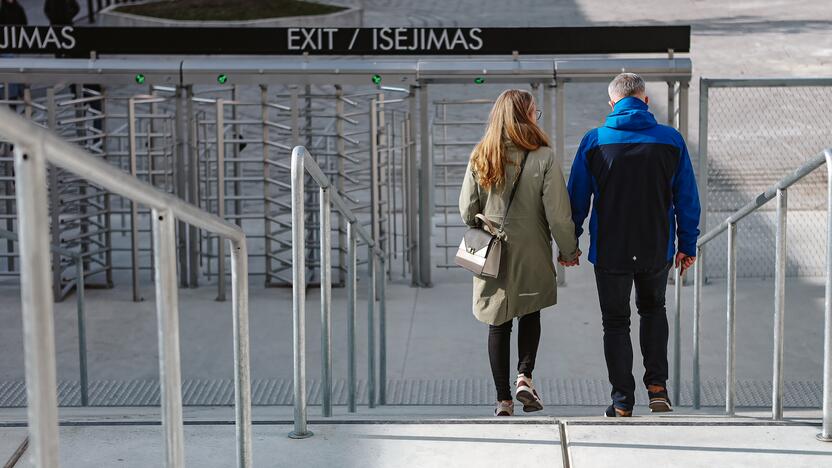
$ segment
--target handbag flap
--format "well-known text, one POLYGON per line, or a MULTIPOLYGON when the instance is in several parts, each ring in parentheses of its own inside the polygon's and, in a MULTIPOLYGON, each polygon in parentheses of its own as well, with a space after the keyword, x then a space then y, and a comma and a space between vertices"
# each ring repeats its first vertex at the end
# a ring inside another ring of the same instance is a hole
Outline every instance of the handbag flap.
POLYGON ((487 247, 488 247, 494 238, 493 235, 480 228, 470 228, 464 233, 463 240, 467 251, 471 253, 478 252, 487 247))

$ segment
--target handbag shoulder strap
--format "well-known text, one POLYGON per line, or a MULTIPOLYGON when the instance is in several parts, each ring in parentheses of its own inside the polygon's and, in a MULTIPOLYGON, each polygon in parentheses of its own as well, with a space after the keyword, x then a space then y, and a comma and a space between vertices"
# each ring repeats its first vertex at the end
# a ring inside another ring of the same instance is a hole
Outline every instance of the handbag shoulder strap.
POLYGON ((505 209, 503 218, 503 222, 500 228, 500 231, 504 231, 505 226, 507 225, 508 219, 508 213, 515 195, 520 182, 520 178, 522 174, 529 153, 528 149, 524 154, 517 176, 513 185, 511 193, 505 209))

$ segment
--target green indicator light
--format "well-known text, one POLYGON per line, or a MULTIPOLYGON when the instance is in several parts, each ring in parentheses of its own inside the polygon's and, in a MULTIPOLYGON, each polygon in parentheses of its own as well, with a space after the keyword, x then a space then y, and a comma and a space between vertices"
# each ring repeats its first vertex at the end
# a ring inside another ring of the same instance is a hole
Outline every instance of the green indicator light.
POLYGON ((220 74, 217 78, 217 82, 220 84, 225 84, 228 80, 228 76, 225 74, 220 74))
POLYGON ((379 85, 381 83, 382 79, 381 75, 377 74, 374 74, 372 77, 372 81, 375 85, 379 85))
POLYGON ((477 77, 474 79, 474 83, 477 84, 481 84, 485 83, 485 78, 483 77, 477 77))
POLYGON ((135 80, 137 84, 144 84, 145 82, 145 76, 142 74, 136 74, 135 76, 135 80))

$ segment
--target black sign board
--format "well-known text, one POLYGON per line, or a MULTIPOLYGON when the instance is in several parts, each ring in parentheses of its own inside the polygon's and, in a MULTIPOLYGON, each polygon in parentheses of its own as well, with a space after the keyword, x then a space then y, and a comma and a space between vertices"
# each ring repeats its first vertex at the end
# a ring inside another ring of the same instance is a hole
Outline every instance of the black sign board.
POLYGON ((525 28, 205 28, 124 28, 57 26, 1 26, 0 53, 40 53, 87 58, 93 51, 98 54, 199 55, 298 55, 306 53, 317 55, 501 55, 516 52, 523 55, 639 53, 660 53, 672 49, 677 52, 688 52, 690 45, 690 26, 581 27, 525 28))

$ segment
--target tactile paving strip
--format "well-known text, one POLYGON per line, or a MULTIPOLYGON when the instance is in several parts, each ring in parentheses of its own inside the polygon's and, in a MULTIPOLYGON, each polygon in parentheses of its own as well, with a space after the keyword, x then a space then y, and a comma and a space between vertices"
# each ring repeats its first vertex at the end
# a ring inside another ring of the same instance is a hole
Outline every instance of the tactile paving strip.
MULTIPOLYGON (((492 382, 487 378, 389 380, 387 386, 387 405, 491 405, 495 396, 492 382)), ((546 405, 577 406, 591 405, 598 406, 609 404, 609 383, 599 379, 541 379, 535 383, 546 405)), ((90 406, 158 406, 160 396, 158 380, 131 380, 127 381, 96 381, 91 383, 89 394, 90 406)), ((183 381, 183 403, 190 406, 220 406, 233 404, 234 386, 231 380, 206 380, 191 379, 183 381)), ((254 405, 291 405, 293 400, 291 379, 257 379, 252 382, 252 401, 254 405)), ((804 408, 820 407, 822 399, 822 383, 813 381, 790 381, 785 383, 785 407, 804 408)), ((766 407, 771 405, 771 382, 739 381, 737 385, 737 406, 754 407, 766 407)), ((21 381, 0 381, 0 407, 23 407, 26 403, 25 384, 21 381)), ((719 381, 706 381, 702 383, 701 400, 703 406, 724 406, 724 384, 719 381)), ((80 389, 77 381, 60 381, 58 388, 58 398, 60 406, 80 406, 80 389)), ((333 404, 345 405, 347 401, 346 380, 341 379, 333 381, 333 404)), ((308 381, 308 404, 320 404, 321 387, 318 381, 308 381)), ((360 404, 367 404, 367 381, 359 380, 356 396, 360 404)), ((686 381, 681 392, 681 406, 691 405, 691 383, 686 381)), ((637 393, 637 404, 646 404, 646 393, 640 389, 637 393)))

